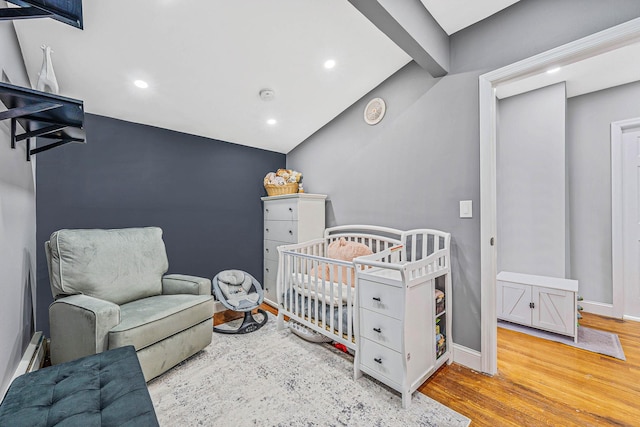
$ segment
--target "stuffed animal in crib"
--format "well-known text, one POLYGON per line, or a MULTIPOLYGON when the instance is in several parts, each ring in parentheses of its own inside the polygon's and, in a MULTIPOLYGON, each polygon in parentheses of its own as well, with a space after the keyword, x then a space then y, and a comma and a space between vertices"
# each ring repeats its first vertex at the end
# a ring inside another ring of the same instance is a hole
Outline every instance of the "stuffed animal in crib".
MULTIPOLYGON (((355 258, 362 256, 374 254, 372 250, 364 244, 347 240, 343 237, 330 243, 327 249, 327 257, 350 262, 355 258)), ((351 279, 348 278, 348 268, 343 266, 341 272, 338 266, 333 266, 333 275, 331 275, 330 267, 325 264, 318 272, 318 279, 330 280, 334 282, 340 282, 355 286, 355 270, 351 269, 351 279)), ((315 278, 315 269, 311 271, 311 276, 315 278)))

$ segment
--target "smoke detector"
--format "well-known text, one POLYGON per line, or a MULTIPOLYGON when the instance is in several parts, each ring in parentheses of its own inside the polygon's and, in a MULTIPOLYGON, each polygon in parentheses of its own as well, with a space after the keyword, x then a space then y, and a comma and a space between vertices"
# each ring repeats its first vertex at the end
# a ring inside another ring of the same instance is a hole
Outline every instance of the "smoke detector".
POLYGON ((264 101, 268 101, 273 100, 275 96, 275 92, 271 89, 261 89, 259 93, 260 98, 264 101))

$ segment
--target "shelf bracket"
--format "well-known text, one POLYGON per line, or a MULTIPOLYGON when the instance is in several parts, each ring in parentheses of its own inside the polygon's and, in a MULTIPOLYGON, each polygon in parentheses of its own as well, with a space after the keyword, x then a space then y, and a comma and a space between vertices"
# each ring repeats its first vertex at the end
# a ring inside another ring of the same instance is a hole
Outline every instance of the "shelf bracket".
POLYGON ((30 161, 30 157, 33 155, 64 145, 68 143, 77 142, 84 142, 84 140, 79 138, 66 138, 61 140, 60 140, 41 147, 33 148, 35 149, 30 149, 30 141, 31 140, 27 139, 27 161, 30 161))
MULTIPOLYGON (((16 135, 15 140, 16 142, 35 137, 44 137, 49 134, 53 133, 66 128, 68 126, 60 125, 52 125, 47 127, 35 130, 18 135, 16 135)), ((13 122, 16 119, 12 119, 13 122)), ((13 128, 12 131, 13 134, 13 128)))
POLYGON ((8 108, 4 111, 0 111, 0 120, 10 120, 10 138, 11 148, 15 149, 18 142, 26 141, 26 160, 30 161, 32 155, 72 142, 85 142, 85 133, 83 128, 84 114, 82 101, 0 82, 0 101, 8 108), (46 139, 53 142, 37 148, 35 138, 46 139), (17 135, 19 123, 25 131, 17 135))
POLYGON ((47 102, 43 102, 25 106, 12 108, 2 112, 0 112, 0 121, 2 120, 20 118, 25 116, 42 112, 58 108, 63 106, 63 104, 53 103, 47 102))

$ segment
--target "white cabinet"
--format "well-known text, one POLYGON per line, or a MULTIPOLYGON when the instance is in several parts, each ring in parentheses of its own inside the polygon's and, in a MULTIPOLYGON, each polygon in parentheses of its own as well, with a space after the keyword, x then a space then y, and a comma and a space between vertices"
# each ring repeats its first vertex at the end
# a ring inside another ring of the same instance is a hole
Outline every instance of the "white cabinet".
POLYGON ((355 373, 357 377, 365 373, 384 383, 402 394, 402 406, 406 408, 410 404, 412 393, 432 374, 443 364, 451 361, 451 341, 447 330, 451 321, 451 289, 450 274, 426 280, 415 280, 406 286, 400 272, 387 269, 371 269, 358 273, 358 320, 356 324, 357 348, 355 363, 355 373), (444 301, 436 305, 435 289, 440 289, 444 294, 444 301))
POLYGON ((578 281, 567 279, 507 272, 500 272, 497 277, 497 314, 499 319, 573 337, 577 343, 577 318, 576 320, 578 281))
POLYGON ((278 253, 276 248, 281 245, 296 243, 323 237, 325 226, 325 203, 326 195, 299 193, 267 197, 260 198, 263 202, 264 225, 263 229, 264 237, 264 245, 263 249, 264 263, 263 287, 265 292, 265 302, 273 306, 277 304, 276 285, 276 278, 278 266, 278 253))

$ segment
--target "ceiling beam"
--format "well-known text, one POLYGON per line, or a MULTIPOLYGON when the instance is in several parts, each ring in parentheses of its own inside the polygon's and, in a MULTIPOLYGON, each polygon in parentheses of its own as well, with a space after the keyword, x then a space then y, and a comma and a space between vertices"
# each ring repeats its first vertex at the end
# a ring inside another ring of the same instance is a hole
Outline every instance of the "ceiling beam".
POLYGON ((419 0, 348 0, 351 4, 409 55, 417 63, 434 77, 442 77, 448 73, 450 60, 449 49, 449 37, 419 0))

